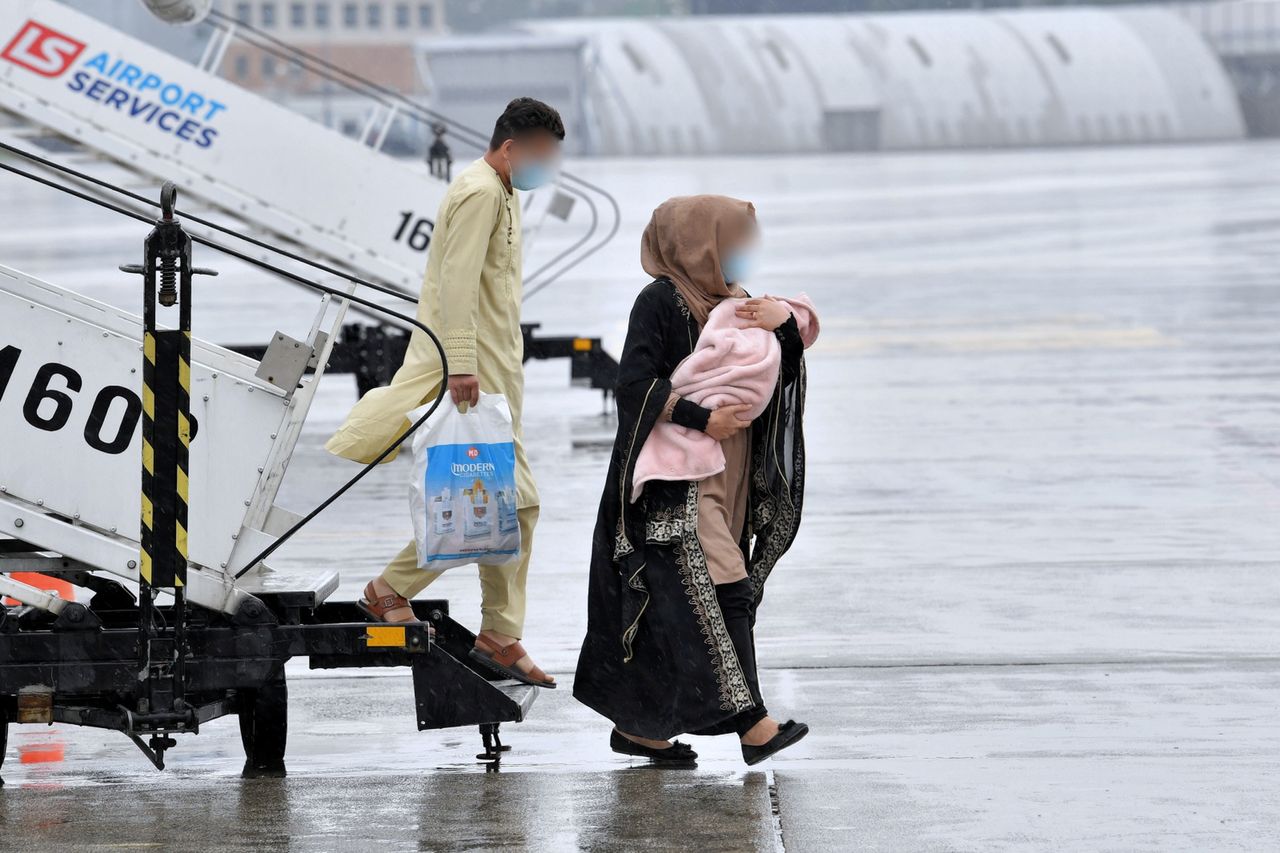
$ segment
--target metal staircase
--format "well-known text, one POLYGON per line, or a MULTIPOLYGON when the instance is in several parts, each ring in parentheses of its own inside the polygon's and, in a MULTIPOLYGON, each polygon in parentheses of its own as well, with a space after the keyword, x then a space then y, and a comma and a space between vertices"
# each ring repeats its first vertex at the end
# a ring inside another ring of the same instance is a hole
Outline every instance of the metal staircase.
MULTIPOLYGON (((63 162, 113 184, 144 193, 159 180, 173 180, 182 191, 188 213, 230 225, 293 252, 416 296, 435 214, 446 185, 423 161, 401 159, 382 151, 387 129, 397 120, 442 127, 457 155, 479 155, 486 135, 453 123, 415 102, 216 11, 202 26, 209 36, 199 62, 190 64, 53 0, 11 0, 0 7, 0 112, 0 141, 26 150, 37 146, 63 162), (324 79, 368 103, 368 119, 360 139, 352 139, 218 75, 230 44, 245 43, 324 79)), ((618 229, 617 205, 606 192, 572 175, 562 175, 556 187, 522 195, 530 273, 526 277, 526 295, 535 293, 607 242, 618 229)), ((254 258, 279 260, 279 256, 251 245, 241 247, 254 258)), ((193 235, 215 236, 192 220, 193 235)))
MULTIPOLYGON (((436 123, 440 117, 335 68, 316 67, 375 101, 365 140, 352 140, 217 77, 216 68, 231 38, 247 37, 306 64, 317 60, 218 16, 200 64, 183 62, 51 0, 16 0, 0 5, 0 169, 153 225, 145 262, 126 271, 143 273, 150 306, 159 270, 163 307, 167 275, 180 275, 182 323, 175 331, 143 318, 0 264, 0 431, 10 449, 0 468, 0 591, 19 603, 0 606, 0 764, 9 723, 59 722, 121 730, 160 768, 178 733, 193 733, 218 716, 238 714, 249 775, 283 773, 287 722, 284 662, 305 655, 313 668, 403 666, 412 668, 418 729, 478 724, 485 748, 478 758, 495 764, 505 750, 497 727, 526 717, 537 690, 495 675, 467 657, 475 636, 449 617, 446 601, 415 602, 421 624, 368 625, 354 602, 328 602, 338 577, 327 570, 296 584, 271 575, 244 576, 378 464, 381 456, 303 516, 274 502, 316 387, 325 374, 348 308, 433 336, 411 311, 429 242, 430 220, 446 185, 423 165, 381 152, 382 131, 396 114, 436 123), (191 242, 214 248, 319 295, 314 316, 302 341, 279 333, 251 356, 190 336, 190 304, 205 288, 191 285, 191 242), (58 597, 13 576, 19 572, 55 575, 93 595, 86 601, 58 597), (184 231, 176 244, 156 235, 179 228, 171 219, 177 189, 182 189, 184 231), (167 178, 159 222, 153 188, 167 178), (165 459, 178 469, 157 487, 165 459), (165 572, 151 574, 170 545, 165 572)), ((568 219, 528 282, 534 293, 612 237, 618 210, 606 193, 566 176, 554 191, 524 198, 526 223, 561 215, 568 219)), ((560 344, 584 369, 598 340, 539 340, 544 349, 560 344)), ((458 138, 484 139, 462 127, 458 138)))
MULTIPOLYGON (((0 593, 17 601, 0 605, 0 765, 9 723, 64 723, 120 730, 160 769, 178 733, 193 734, 219 716, 238 714, 246 756, 245 775, 283 775, 287 725, 286 661, 308 656, 312 668, 404 666, 412 668, 418 729, 478 724, 485 750, 476 757, 495 765, 506 749, 497 736, 500 723, 525 719, 537 689, 499 676, 467 656, 476 637, 449 616, 447 601, 415 602, 419 624, 368 624, 355 602, 329 602, 338 575, 324 566, 306 579, 239 578, 376 466, 381 456, 303 517, 274 502, 348 304, 389 313, 354 290, 359 286, 404 301, 389 288, 352 278, 336 288, 252 259, 227 244, 189 236, 176 214, 174 185, 165 184, 159 220, 82 191, 85 179, 69 180, 63 164, 48 160, 50 179, 2 161, 0 171, 36 180, 79 199, 155 225, 144 242, 144 262, 121 266, 116 275, 142 273, 142 318, 0 264, 0 436, 11 451, 0 460, 0 593), (279 332, 259 358, 250 358, 191 336, 192 306, 216 271, 193 265, 192 243, 209 245, 315 292, 319 299, 309 333, 298 342, 279 332), (49 594, 15 574, 51 574, 91 595, 86 601, 49 594)), ((439 343, 430 329, 403 312, 398 319, 439 343)), ((410 430, 419 428, 444 397, 444 389, 410 430)), ((89 182, 100 193, 121 195, 121 188, 89 182)))

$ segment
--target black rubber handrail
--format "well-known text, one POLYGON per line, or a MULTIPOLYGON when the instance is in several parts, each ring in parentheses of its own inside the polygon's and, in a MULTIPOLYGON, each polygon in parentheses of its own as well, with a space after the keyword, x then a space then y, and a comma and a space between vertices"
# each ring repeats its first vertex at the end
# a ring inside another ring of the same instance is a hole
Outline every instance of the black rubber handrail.
MULTIPOLYGON (((267 250, 376 291, 416 305, 418 300, 410 293, 392 285, 380 284, 366 281, 344 271, 314 259, 306 257, 190 213, 183 213, 183 219, 197 223, 267 250)), ((0 150, 9 151, 48 168, 67 174, 85 182, 111 191, 143 204, 158 206, 156 201, 88 174, 0 141, 0 150)))
MULTIPOLYGON (((396 318, 425 332, 439 353, 443 375, 448 376, 447 356, 441 343, 433 331, 414 317, 401 314, 362 297, 308 279, 208 238, 192 234, 191 239, 257 267, 268 270, 297 284, 396 318)), ((236 580, 258 565, 383 461, 430 418, 442 403, 447 391, 447 383, 441 382, 436 397, 426 412, 359 472, 288 529, 269 546, 256 555, 235 576, 236 580)), ((155 219, 121 206, 0 161, 0 169, 134 219, 154 225, 155 219)), ((228 228, 190 216, 194 221, 336 275, 352 283, 414 302, 391 288, 369 282, 247 236, 228 228)), ((159 209, 160 203, 11 145, 0 143, 0 148, 39 164, 159 209)))

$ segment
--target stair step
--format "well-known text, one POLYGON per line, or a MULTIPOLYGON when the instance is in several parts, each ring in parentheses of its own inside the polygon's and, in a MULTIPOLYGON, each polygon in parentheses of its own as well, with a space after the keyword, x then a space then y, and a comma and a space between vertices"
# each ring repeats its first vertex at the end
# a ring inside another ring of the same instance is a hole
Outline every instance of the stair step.
POLYGON ((523 719, 536 698, 539 688, 510 679, 503 681, 491 682, 492 686, 498 689, 520 708, 520 718, 523 719))

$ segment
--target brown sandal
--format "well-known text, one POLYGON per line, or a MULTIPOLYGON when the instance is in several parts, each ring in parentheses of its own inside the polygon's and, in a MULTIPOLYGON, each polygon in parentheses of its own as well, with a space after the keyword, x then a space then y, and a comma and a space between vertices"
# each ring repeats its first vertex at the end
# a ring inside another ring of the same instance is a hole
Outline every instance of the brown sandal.
POLYGON ((507 676, 523 683, 548 689, 555 689, 556 684, 535 664, 527 674, 514 665, 528 654, 518 640, 505 647, 501 647, 495 642, 481 634, 476 637, 477 645, 470 650, 470 657, 498 673, 507 676), (489 651, 482 649, 480 645, 486 646, 489 651))
MULTIPOLYGON (((364 588, 363 597, 356 602, 356 607, 373 621, 405 624, 422 622, 415 617, 408 619, 396 620, 388 619, 386 614, 397 609, 407 609, 413 615, 412 605, 408 599, 395 593, 379 596, 375 589, 372 580, 364 588)), ((434 628, 428 625, 430 637, 435 635, 434 628)))

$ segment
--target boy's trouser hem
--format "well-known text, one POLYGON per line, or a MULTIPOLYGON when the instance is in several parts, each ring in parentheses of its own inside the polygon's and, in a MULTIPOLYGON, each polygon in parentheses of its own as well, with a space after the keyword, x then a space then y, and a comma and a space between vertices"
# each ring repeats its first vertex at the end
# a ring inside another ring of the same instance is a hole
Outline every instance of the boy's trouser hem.
MULTIPOLYGON (((539 506, 518 508, 517 513, 521 537, 521 549, 518 559, 507 564, 490 566, 482 565, 478 567, 481 586, 481 630, 489 630, 519 639, 522 634, 525 616, 527 575, 532 549, 533 533, 539 513, 539 506)), ((412 598, 445 573, 418 567, 416 544, 411 540, 383 571, 382 578, 396 593, 407 598, 412 598)))

